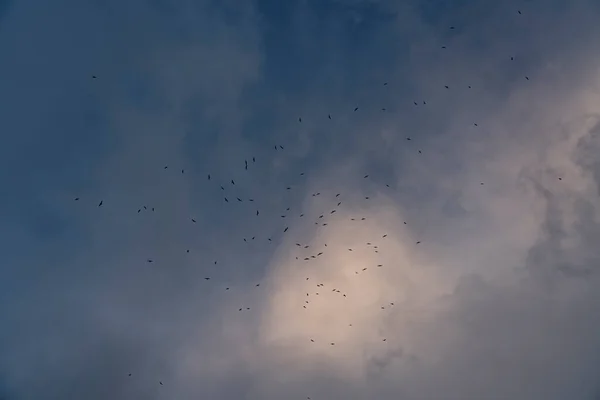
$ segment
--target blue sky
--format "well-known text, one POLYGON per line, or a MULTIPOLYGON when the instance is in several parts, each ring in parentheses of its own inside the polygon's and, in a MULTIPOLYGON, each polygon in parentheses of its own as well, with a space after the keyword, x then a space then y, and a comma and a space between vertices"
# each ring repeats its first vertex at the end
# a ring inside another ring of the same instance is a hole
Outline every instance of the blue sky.
POLYGON ((600 357, 598 217, 598 139, 600 6, 592 0, 428 1, 371 0, 271 1, 22 1, 0 1, 0 160, 0 210, 0 399, 244 398, 353 399, 597 399, 600 357))

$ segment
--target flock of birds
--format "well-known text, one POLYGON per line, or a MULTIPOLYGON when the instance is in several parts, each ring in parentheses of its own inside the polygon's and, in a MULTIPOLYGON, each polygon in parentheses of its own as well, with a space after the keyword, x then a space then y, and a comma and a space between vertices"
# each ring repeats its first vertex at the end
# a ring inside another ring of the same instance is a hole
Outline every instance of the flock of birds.
MULTIPOLYGON (((245 196, 236 189, 236 183, 234 179, 229 180, 227 184, 217 183, 210 173, 206 175, 206 181, 213 185, 214 190, 221 193, 222 201, 229 204, 240 203, 250 203, 256 206, 250 208, 254 216, 259 216, 269 213, 257 206, 260 202, 251 197, 245 196)), ((340 209, 343 203, 341 193, 322 194, 321 192, 314 192, 312 197, 331 196, 332 206, 318 215, 310 216, 300 213, 291 216, 290 206, 286 208, 284 213, 280 214, 281 220, 288 221, 296 216, 296 221, 311 218, 315 225, 326 226, 335 221, 334 216, 340 209)), ((309 245, 295 242, 295 246, 301 252, 294 258, 300 262, 309 262, 317 259, 324 255, 328 247, 327 243, 323 243, 321 248, 315 249, 309 245)), ((307 292, 302 308, 307 309, 312 298, 327 290, 344 298, 348 295, 337 288, 325 288, 325 282, 315 282, 313 293, 307 292)), ((387 237, 387 233, 381 233, 377 240, 366 242, 366 246, 376 255, 380 252, 381 241, 387 237)), ((256 157, 244 160, 243 168, 247 171, 256 163, 256 157)), ((281 225, 281 234, 288 234, 289 229, 294 227, 294 221, 281 225)), ((138 214, 144 211, 155 212, 155 208, 145 205, 136 210, 138 214)), ((276 143, 273 147, 275 151, 285 151, 285 146, 276 143)), ((393 301, 380 306, 382 310, 395 305, 393 301)), ((351 221, 365 221, 367 217, 352 217, 351 221)), ((255 241, 256 236, 242 238, 244 242, 255 241)), ((358 271, 354 271, 357 275, 366 272, 369 267, 365 267, 358 271)), ((377 268, 385 267, 380 260, 373 264, 377 268)), ((104 200, 99 200, 96 207, 105 207, 104 200)), ((241 307, 237 311, 250 310, 250 307, 241 307)), ((196 218, 190 217, 190 223, 197 223, 196 218)), ((147 258, 146 263, 153 263, 155 259, 147 258)), ((211 281, 211 276, 204 276, 205 281, 211 281)), ((369 179, 369 174, 365 174, 361 179, 369 179)), ((266 237, 267 242, 272 242, 273 237, 266 237)), ((354 252, 354 248, 348 248, 347 252, 354 252)), ((418 106, 421 102, 414 101, 414 105, 418 106)), ((355 107, 353 111, 358 112, 360 107, 355 107)), ((185 170, 181 168, 180 173, 185 175, 185 170)), ((170 166, 166 165, 162 169, 168 170, 170 166)), ((298 123, 302 123, 302 118, 298 117, 298 123)), ((335 342, 330 342, 328 345, 335 346, 335 342)), ((230 291, 230 287, 224 287, 224 290, 230 291)), ((315 342, 314 338, 309 338, 311 343, 315 342)), ((332 115, 328 114, 328 119, 332 120, 332 115)), ((406 141, 411 141, 411 137, 406 137, 406 141)), ((287 186, 286 191, 291 190, 291 186, 287 186)), ((80 197, 75 197, 74 201, 79 201, 80 197)), ((383 86, 388 86, 388 82, 384 82, 383 86)), ((450 89, 449 85, 445 85, 445 89, 450 89)), ((422 102, 423 106, 427 104, 426 100, 422 102)), ((306 281, 310 281, 310 277, 305 277, 306 281)), ((260 283, 256 283, 255 287, 260 287, 260 283)), ((383 343, 388 340, 386 338, 382 338, 383 343)), ((98 79, 94 74, 91 79, 98 79)), ((422 241, 415 241, 416 246, 422 241)), ((525 76, 525 80, 529 80, 529 76, 525 76)), ((422 150, 416 150, 420 155, 422 150)), ((367 195, 364 200, 370 200, 367 195)), ((161 386, 164 382, 158 381, 161 386)), ((514 61, 514 56, 509 58, 514 61)), ((303 171, 299 176, 304 176, 303 171)), ((451 30, 456 29, 452 25, 451 30)), ((383 107, 382 112, 387 110, 383 107)), ((479 125, 475 122, 474 127, 479 125)), ((191 251, 186 249, 187 254, 191 251)), ((519 15, 523 14, 518 10, 519 15)), ((485 184, 480 181, 480 185, 485 184)), ((386 187, 391 187, 388 183, 386 187)), ((219 262, 215 260, 215 265, 219 262)), ((441 47, 445 49, 446 45, 441 47)))

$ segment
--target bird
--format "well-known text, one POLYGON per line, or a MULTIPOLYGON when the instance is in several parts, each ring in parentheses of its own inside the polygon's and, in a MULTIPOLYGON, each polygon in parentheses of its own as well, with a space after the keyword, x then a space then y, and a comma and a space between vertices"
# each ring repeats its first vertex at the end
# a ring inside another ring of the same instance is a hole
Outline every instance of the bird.
POLYGON ((331 120, 332 119, 330 114, 328 114, 328 118, 331 120))
POLYGON ((78 197, 74 198, 74 201, 79 201, 79 199, 81 198, 78 197))
POLYGON ((103 204, 103 200, 101 200, 98 205, 98 207, 101 207, 103 204))

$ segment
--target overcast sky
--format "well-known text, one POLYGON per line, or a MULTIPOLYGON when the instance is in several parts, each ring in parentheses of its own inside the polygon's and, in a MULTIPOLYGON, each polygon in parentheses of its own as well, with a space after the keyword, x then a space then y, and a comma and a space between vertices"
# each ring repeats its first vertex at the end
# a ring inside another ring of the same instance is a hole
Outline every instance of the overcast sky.
POLYGON ((594 0, 284 0, 105 0, 0 0, 0 399, 110 399, 329 400, 333 399, 430 400, 600 400, 600 198, 600 3, 594 0))

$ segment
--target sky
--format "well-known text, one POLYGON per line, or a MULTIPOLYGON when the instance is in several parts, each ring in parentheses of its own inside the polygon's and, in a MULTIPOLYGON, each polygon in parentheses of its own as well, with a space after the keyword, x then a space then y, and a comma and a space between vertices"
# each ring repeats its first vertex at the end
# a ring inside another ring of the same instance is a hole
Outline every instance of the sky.
POLYGON ((0 0, 0 361, 0 399, 242 399, 521 400, 600 400, 600 249, 600 159, 600 3, 593 0, 508 0, 502 1, 378 0, 124 0, 0 0))

